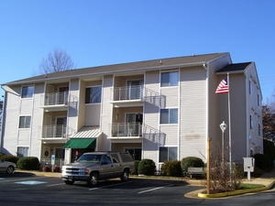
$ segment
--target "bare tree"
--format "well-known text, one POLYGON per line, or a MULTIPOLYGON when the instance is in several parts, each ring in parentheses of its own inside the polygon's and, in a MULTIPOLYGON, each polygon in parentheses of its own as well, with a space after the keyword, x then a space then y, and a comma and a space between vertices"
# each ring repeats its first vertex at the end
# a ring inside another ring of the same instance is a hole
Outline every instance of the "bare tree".
POLYGON ((47 57, 42 59, 40 66, 41 72, 45 74, 55 72, 69 70, 74 68, 75 67, 74 63, 69 55, 64 51, 59 49, 55 49, 54 51, 49 53, 47 57))

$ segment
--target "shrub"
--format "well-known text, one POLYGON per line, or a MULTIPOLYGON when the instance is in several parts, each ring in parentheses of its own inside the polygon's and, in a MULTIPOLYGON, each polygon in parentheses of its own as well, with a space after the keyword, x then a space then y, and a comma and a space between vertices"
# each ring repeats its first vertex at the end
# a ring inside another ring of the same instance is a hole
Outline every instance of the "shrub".
POLYGON ((140 161, 138 165, 138 174, 149 175, 154 175, 156 167, 155 162, 153 160, 149 159, 144 159, 140 161))
POLYGON ((139 160, 136 160, 134 164, 134 170, 132 172, 133 175, 138 175, 138 166, 140 162, 139 160))
POLYGON ((37 157, 23 157, 19 158, 19 159, 17 163, 17 167, 20 169, 29 170, 39 170, 39 161, 37 157))
POLYGON ((203 160, 197 157, 185 157, 187 158, 183 158, 181 161, 181 167, 184 172, 187 172, 189 166, 190 167, 204 167, 204 162, 202 161, 203 160))
POLYGON ((161 171, 163 175, 170 176, 178 177, 182 176, 181 162, 176 160, 172 161, 168 161, 164 162, 164 163, 161 168, 161 171))
POLYGON ((11 155, 2 155, 1 154, 0 159, 3 160, 15 163, 16 164, 19 158, 15 156, 11 155))
POLYGON ((265 154, 256 154, 254 155, 255 161, 255 167, 265 171, 270 171, 273 167, 273 161, 271 157, 265 154))

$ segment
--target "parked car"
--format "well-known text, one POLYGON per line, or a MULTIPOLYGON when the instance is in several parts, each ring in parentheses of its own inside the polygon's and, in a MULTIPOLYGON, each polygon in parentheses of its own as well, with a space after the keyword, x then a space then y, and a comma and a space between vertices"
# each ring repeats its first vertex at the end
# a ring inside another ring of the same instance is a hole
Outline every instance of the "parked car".
POLYGON ((14 173, 16 166, 16 164, 12 162, 1 160, 0 161, 0 172, 4 172, 10 175, 14 173))
POLYGON ((84 153, 76 162, 66 165, 62 167, 62 178, 66 184, 72 184, 76 181, 86 181, 90 185, 96 185, 99 180, 119 177, 123 181, 128 181, 130 172, 134 169, 134 161, 129 153, 109 152, 92 152, 90 153, 84 153))

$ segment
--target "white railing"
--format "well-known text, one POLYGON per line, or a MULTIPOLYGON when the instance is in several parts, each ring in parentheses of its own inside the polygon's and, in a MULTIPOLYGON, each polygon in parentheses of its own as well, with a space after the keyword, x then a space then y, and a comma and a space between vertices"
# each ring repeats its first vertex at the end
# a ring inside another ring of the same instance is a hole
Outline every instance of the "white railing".
POLYGON ((44 126, 43 127, 43 138, 65 138, 66 131, 67 129, 66 125, 46 125, 44 126))
POLYGON ((112 126, 112 136, 115 137, 141 137, 142 135, 142 124, 138 123, 113 123, 112 126))
POLYGON ((67 105, 68 103, 68 92, 66 91, 64 92, 47 93, 46 92, 45 97, 44 105, 67 105))
POLYGON ((128 100, 132 100, 143 99, 143 87, 142 85, 139 85, 135 86, 119 87, 115 87, 114 89, 113 96, 113 100, 115 101, 128 100))

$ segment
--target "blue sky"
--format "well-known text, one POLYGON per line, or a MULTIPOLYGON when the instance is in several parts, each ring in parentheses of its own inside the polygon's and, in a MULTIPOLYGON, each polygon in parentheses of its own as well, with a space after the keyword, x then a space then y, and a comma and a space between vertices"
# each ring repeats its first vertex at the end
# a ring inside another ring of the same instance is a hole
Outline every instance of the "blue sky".
POLYGON ((0 84, 40 74, 39 66, 42 60, 47 54, 55 49, 63 49, 70 55, 78 67, 85 67, 168 57, 219 52, 230 52, 232 59, 234 63, 252 61, 256 62, 262 90, 264 102, 271 100, 272 94, 275 94, 275 70, 274 66, 275 56, 275 1, 271 0, 144 0, 2 0, 0 4, 0 84))

